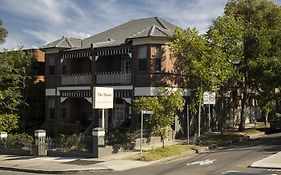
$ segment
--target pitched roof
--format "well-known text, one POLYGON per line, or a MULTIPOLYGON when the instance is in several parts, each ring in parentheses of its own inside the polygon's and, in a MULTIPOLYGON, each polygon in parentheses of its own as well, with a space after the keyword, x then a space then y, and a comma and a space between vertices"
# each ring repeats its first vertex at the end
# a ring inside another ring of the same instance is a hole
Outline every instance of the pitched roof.
POLYGON ((105 31, 84 39, 83 40, 79 39, 63 37, 53 42, 47 44, 42 47, 42 49, 49 48, 89 48, 93 43, 95 47, 103 47, 116 46, 121 45, 126 43, 127 39, 139 38, 146 37, 171 37, 177 27, 177 26, 161 18, 157 17, 152 17, 150 18, 145 18, 134 20, 132 20, 118 26, 105 31))
POLYGON ((90 47, 93 42, 94 46, 95 47, 99 47, 114 46, 124 44, 128 38, 134 38, 155 36, 167 37, 172 35, 177 26, 166 21, 166 20, 156 17, 152 17, 150 18, 146 18, 134 20, 132 20, 128 22, 103 32, 82 40, 82 47, 90 47))
POLYGON ((173 35, 173 31, 166 29, 163 28, 155 25, 154 24, 153 26, 146 28, 143 30, 139 32, 128 37, 129 38, 136 38, 151 37, 151 36, 158 37, 169 37, 173 35))
POLYGON ((42 49, 47 48, 66 48, 81 47, 81 39, 72 38, 68 38, 64 36, 63 37, 53 42, 49 43, 45 44, 47 45, 42 46, 42 49))

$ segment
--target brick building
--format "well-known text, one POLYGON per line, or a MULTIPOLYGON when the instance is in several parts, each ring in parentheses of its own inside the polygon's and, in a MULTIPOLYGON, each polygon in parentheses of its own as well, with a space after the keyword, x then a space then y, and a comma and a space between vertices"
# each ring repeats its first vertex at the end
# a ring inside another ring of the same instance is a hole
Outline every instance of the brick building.
POLYGON ((64 37, 45 45, 41 48, 46 54, 46 65, 45 69, 46 89, 46 122, 55 123, 59 123, 70 131, 76 131, 80 129, 88 130, 101 125, 100 115, 101 111, 93 108, 93 104, 92 93, 93 87, 114 87, 114 105, 113 109, 105 110, 105 129, 122 126, 135 128, 138 124, 138 119, 132 109, 132 102, 135 97, 144 96, 155 96, 159 87, 178 88, 179 84, 175 81, 178 76, 174 70, 174 63, 176 58, 170 50, 169 43, 174 31, 178 27, 158 17, 156 17, 133 20, 85 39, 79 39, 64 37))

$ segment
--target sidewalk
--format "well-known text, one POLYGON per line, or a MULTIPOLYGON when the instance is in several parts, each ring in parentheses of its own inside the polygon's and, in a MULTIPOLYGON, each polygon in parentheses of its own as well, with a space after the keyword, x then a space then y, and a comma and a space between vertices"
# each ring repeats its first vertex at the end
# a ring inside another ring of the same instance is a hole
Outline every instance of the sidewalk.
MULTIPOLYGON (((115 160, 110 158, 76 158, 54 157, 42 157, 22 156, 4 155, 0 155, 0 169, 5 170, 19 171, 23 172, 42 173, 51 173, 55 174, 64 173, 71 173, 85 171, 92 171, 96 172, 107 171, 120 171, 149 165, 155 162, 149 162, 128 160, 122 159, 115 160)), ((115 156, 129 156, 129 154, 124 154, 120 153, 120 155, 115 156)))
POLYGON ((275 154, 266 158, 253 163, 249 166, 255 168, 260 168, 277 169, 281 169, 281 152, 279 152, 275 154))
MULTIPOLYGON (((149 162, 132 160, 128 160, 129 157, 134 156, 140 152, 135 151, 133 152, 122 152, 110 155, 105 157, 99 158, 92 158, 62 157, 42 157, 26 156, 4 155, 0 155, 0 169, 5 170, 19 171, 22 172, 57 174, 66 173, 72 173, 84 171, 98 172, 111 171, 121 171, 150 165, 160 161, 151 161, 149 162)), ((160 142, 159 144, 149 145, 144 145, 142 150, 149 150, 153 148, 160 147, 163 145, 160 142)), ((172 141, 167 143, 167 145, 171 145, 179 143, 181 141, 172 141)), ((139 150, 138 146, 136 149, 139 150)))

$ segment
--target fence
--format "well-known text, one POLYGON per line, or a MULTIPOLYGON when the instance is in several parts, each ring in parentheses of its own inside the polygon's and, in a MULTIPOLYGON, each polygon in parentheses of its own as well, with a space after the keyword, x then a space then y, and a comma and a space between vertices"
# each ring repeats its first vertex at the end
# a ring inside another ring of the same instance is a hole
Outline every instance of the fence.
MULTIPOLYGON (((61 134, 56 137, 52 137, 46 136, 46 132, 43 130, 36 130, 33 136, 24 133, 22 134, 8 134, 5 132, 0 132, 0 154, 26 155, 49 156, 81 157, 100 157, 112 154, 120 151, 129 150, 133 150, 138 149, 140 141, 138 132, 121 132, 117 130, 112 131, 105 136, 104 130, 100 128, 96 128, 92 130, 92 135, 88 136, 83 134, 79 134, 67 135, 61 134)), ((157 143, 161 142, 160 137, 153 137, 153 133, 152 135, 147 135, 146 137, 151 139, 145 140, 147 144, 152 146, 157 143)))
POLYGON ((5 132, 0 132, 0 153, 3 154, 26 155, 49 156, 70 156, 93 157, 98 157, 98 146, 93 147, 93 142, 95 138, 100 136, 93 130, 94 135, 90 136, 86 136, 82 134, 65 135, 61 134, 57 137, 52 138, 50 137, 46 137, 46 132, 43 130, 36 130, 34 136, 34 137, 25 133, 21 134, 8 134, 5 132))

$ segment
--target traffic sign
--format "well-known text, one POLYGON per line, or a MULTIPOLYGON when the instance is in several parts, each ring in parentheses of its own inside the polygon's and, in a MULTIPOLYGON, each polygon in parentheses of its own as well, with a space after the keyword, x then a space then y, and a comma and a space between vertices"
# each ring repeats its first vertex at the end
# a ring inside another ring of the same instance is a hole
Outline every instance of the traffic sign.
POLYGON ((216 94, 215 92, 207 91, 209 92, 204 92, 203 97, 203 104, 215 104, 216 94))

